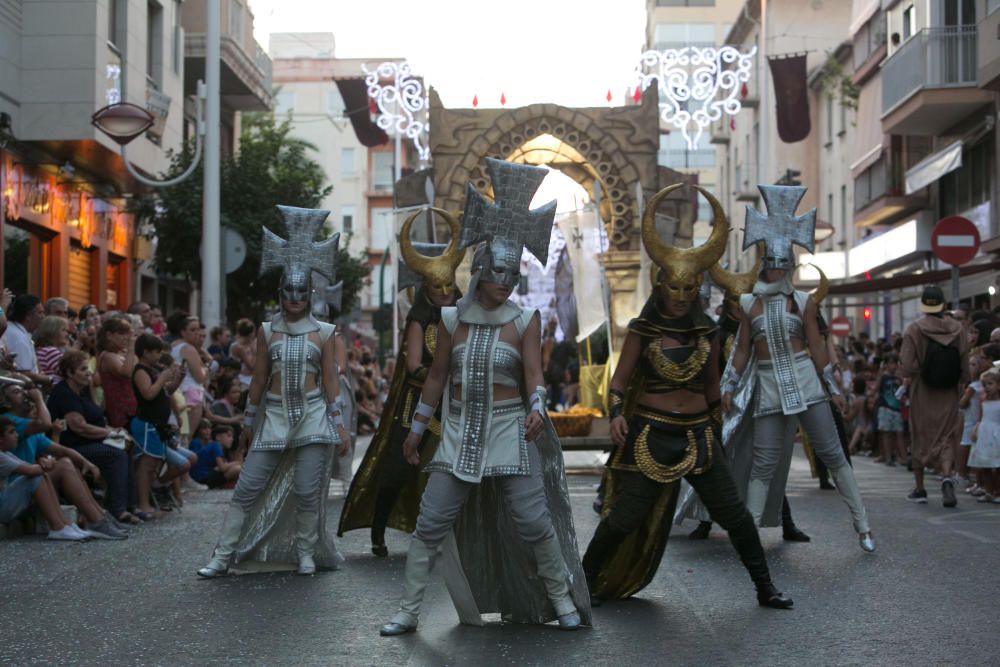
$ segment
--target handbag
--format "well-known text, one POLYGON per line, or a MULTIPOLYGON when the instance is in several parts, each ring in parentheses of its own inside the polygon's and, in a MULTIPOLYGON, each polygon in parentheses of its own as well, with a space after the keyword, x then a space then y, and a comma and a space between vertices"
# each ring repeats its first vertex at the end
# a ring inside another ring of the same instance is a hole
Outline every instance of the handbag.
POLYGON ((125 450, 127 443, 127 435, 122 431, 113 431, 101 442, 103 444, 111 446, 121 450, 125 450))

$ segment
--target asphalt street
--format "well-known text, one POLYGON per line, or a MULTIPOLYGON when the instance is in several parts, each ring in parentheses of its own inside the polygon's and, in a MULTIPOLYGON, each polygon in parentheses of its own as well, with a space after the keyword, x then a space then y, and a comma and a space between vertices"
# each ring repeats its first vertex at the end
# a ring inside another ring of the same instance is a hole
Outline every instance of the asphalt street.
MULTIPOLYGON (((2 583, 0 663, 23 665, 654 665, 1000 665, 1000 506, 978 504, 963 494, 957 509, 944 509, 933 486, 929 506, 905 502, 911 479, 901 468, 889 469, 861 457, 855 464, 879 546, 874 556, 860 550, 845 507, 834 491, 819 491, 803 457, 796 455, 788 492, 798 524, 814 538, 810 544, 783 544, 779 529, 762 531, 774 581, 796 601, 793 612, 758 608, 752 586, 723 532, 715 530, 708 541, 687 540, 692 522, 676 529, 654 582, 636 597, 595 609, 594 627, 568 634, 553 627, 492 625, 485 628, 460 626, 442 581, 436 580, 428 591, 418 632, 401 638, 380 638, 378 628, 393 612, 400 593, 407 535, 391 533, 387 561, 370 556, 367 531, 354 531, 338 542, 347 559, 341 570, 303 579, 289 574, 252 574, 202 582, 194 573, 210 556, 230 491, 188 492, 183 513, 136 528, 128 541, 78 544, 51 543, 34 536, 0 541, 0 579, 2 583)), ((581 551, 591 536, 598 520, 591 507, 595 474, 575 474, 570 481, 581 551)), ((343 501, 331 496, 330 527, 333 531, 343 501)))

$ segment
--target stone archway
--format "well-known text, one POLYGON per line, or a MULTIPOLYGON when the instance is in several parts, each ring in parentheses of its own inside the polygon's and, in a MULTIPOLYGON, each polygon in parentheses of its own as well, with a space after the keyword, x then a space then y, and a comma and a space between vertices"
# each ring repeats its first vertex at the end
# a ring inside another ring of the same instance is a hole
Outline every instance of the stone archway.
POLYGON ((639 217, 637 191, 640 186, 647 201, 660 186, 657 165, 659 126, 656 90, 652 86, 644 94, 639 104, 625 107, 573 109, 552 104, 537 104, 516 109, 445 109, 435 91, 430 91, 430 147, 434 162, 435 205, 452 210, 462 210, 466 185, 469 181, 482 192, 489 192, 490 184, 484 170, 484 157, 508 159, 526 143, 541 136, 549 135, 571 147, 586 161, 575 169, 564 169, 565 173, 579 183, 593 196, 593 178, 597 178, 602 186, 602 216, 607 226, 612 249, 622 251, 638 249, 639 217))

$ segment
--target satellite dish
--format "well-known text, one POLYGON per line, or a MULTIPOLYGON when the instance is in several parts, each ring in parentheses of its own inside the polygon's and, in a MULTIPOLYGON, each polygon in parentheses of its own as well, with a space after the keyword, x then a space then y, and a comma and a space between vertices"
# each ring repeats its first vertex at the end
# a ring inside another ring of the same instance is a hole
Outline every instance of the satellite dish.
POLYGON ((236 231, 228 227, 222 227, 222 266, 225 273, 228 274, 232 273, 239 269, 245 261, 247 253, 247 247, 244 238, 236 231))

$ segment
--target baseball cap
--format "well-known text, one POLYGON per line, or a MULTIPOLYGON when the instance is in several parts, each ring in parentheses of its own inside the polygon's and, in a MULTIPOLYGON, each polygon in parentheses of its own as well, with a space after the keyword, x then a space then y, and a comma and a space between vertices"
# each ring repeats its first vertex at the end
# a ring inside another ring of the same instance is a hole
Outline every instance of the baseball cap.
POLYGON ((932 285, 924 287, 921 300, 920 310, 924 313, 936 314, 942 312, 945 307, 945 301, 943 291, 937 286, 932 285))

